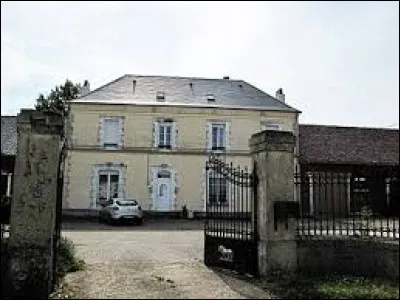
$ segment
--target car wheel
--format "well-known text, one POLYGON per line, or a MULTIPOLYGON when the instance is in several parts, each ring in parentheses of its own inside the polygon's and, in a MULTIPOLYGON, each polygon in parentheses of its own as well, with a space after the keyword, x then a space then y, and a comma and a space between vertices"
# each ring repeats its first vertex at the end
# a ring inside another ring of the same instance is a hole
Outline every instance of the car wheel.
POLYGON ((143 218, 141 218, 137 220, 136 223, 138 225, 143 225, 143 218))
POLYGON ((107 224, 112 225, 114 224, 114 220, 110 217, 112 216, 108 216, 107 219, 107 224))

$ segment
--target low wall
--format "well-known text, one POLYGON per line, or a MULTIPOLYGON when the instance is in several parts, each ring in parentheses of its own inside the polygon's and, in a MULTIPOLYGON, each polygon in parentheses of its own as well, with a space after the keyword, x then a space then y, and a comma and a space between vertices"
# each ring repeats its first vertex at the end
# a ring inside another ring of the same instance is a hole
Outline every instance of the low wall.
MULTIPOLYGON (((98 221, 99 210, 95 209, 62 209, 62 217, 63 221, 83 220, 92 221, 98 221)), ((144 210, 143 212, 145 218, 150 217, 161 218, 165 217, 166 218, 182 218, 182 211, 174 211, 164 212, 150 211, 144 210)))
POLYGON ((297 243, 298 255, 298 269, 300 273, 304 273, 310 275, 327 274, 331 273, 342 274, 348 274, 389 279, 398 282, 399 278, 399 241, 393 241, 367 240, 359 239, 337 238, 333 239, 299 239, 297 243))

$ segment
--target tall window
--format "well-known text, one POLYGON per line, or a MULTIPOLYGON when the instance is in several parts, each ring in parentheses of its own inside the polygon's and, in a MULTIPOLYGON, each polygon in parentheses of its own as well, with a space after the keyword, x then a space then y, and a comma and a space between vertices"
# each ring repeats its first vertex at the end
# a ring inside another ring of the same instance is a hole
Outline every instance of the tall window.
POLYGON ((171 149, 172 143, 172 122, 160 122, 159 125, 159 134, 158 147, 160 148, 164 148, 171 149))
POLYGON ((218 178, 217 176, 211 176, 208 181, 208 200, 210 203, 217 204, 222 204, 227 203, 227 182, 226 178, 220 177, 222 178, 218 178))
POLYGON ((122 127, 122 122, 121 118, 104 118, 103 121, 103 127, 102 146, 107 149, 116 149, 122 145, 122 133, 121 135, 122 130, 121 125, 122 127))
POLYGON ((225 141, 226 135, 226 125, 224 124, 212 124, 212 150, 224 150, 226 147, 225 141))
POLYGON ((98 202, 104 202, 109 200, 113 198, 117 198, 119 196, 118 192, 119 172, 117 171, 99 171, 98 176, 98 202))

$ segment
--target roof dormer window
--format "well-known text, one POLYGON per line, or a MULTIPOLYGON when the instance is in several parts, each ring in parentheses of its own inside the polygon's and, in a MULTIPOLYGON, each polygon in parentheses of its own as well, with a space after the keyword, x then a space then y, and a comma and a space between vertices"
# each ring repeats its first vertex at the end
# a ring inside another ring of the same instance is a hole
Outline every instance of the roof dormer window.
POLYGON ((156 100, 161 102, 164 101, 165 101, 165 92, 163 91, 158 91, 156 96, 156 100))
POLYGON ((208 102, 215 102, 215 96, 212 94, 207 94, 206 97, 208 102))

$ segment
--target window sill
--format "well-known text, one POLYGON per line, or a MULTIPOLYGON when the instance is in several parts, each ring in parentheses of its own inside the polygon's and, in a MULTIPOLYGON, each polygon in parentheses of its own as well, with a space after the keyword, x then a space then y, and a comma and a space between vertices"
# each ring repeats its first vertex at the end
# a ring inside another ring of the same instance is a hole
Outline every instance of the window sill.
POLYGON ((226 147, 214 147, 209 150, 213 151, 226 151, 227 150, 226 147))
POLYGON ((113 151, 118 150, 123 150, 123 147, 121 146, 103 146, 105 145, 101 146, 101 149, 104 150, 115 150, 113 151))
POLYGON ((160 145, 156 148, 158 149, 163 150, 172 150, 172 146, 165 146, 160 145))

